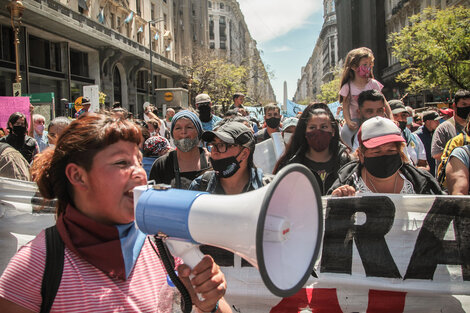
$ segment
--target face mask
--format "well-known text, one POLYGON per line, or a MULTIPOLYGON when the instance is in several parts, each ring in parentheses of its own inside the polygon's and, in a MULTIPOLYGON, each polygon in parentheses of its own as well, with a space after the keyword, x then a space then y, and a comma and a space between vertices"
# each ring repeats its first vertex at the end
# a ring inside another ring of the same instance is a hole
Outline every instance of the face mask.
POLYGON ((279 127, 280 123, 280 118, 272 117, 273 118, 266 119, 266 123, 269 128, 273 128, 274 129, 279 127))
POLYGON ((233 176, 238 170, 240 168, 239 163, 236 158, 237 157, 232 156, 230 157, 229 157, 217 160, 210 158, 211 163, 213 168, 215 171, 217 176, 223 178, 227 178, 233 176))
POLYGON ((466 119, 468 116, 470 112, 470 106, 466 107, 457 107, 456 115, 461 118, 464 119, 466 119))
POLYGON ((407 117, 407 125, 412 125, 413 121, 413 117, 407 117))
POLYGON ((407 122, 405 121, 399 121, 399 127, 402 132, 406 127, 407 126, 407 122))
POLYGON ((22 126, 13 126, 13 132, 16 136, 20 137, 24 137, 26 132, 26 127, 22 126))
POLYGON ((49 147, 53 149, 55 148, 55 144, 49 144, 49 147))
POLYGON ((189 151, 198 145, 199 141, 199 137, 198 139, 197 137, 193 139, 189 138, 185 138, 178 140, 174 140, 174 143, 175 145, 178 149, 179 150, 183 152, 187 152, 189 151))
POLYGON ((35 130, 37 134, 42 134, 44 130, 45 126, 41 124, 36 126, 35 125, 35 130))
POLYGON ((364 165, 368 172, 374 176, 380 178, 386 178, 391 176, 402 167, 403 163, 399 154, 398 154, 380 156, 376 157, 364 157, 364 165))
POLYGON ((209 122, 211 119, 211 107, 208 105, 201 105, 198 107, 199 113, 199 117, 202 122, 209 122))
POLYGON ((288 144, 293 134, 291 133, 284 133, 284 137, 283 137, 285 144, 288 144))
POLYGON ((169 121, 171 122, 173 117, 171 117, 173 116, 169 117, 169 121))
POLYGON ((358 70, 358 75, 364 78, 369 78, 370 76, 371 68, 368 67, 364 65, 361 65, 358 70))
POLYGON ((332 133, 330 132, 325 131, 317 129, 316 130, 310 131, 305 134, 305 136, 310 147, 314 149, 315 151, 319 152, 323 151, 328 148, 332 137, 332 133))

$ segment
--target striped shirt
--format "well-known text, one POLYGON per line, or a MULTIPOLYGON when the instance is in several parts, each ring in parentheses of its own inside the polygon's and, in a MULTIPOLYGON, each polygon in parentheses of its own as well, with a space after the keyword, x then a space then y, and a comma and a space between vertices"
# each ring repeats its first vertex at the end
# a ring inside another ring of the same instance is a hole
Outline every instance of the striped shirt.
MULTIPOLYGON (((171 312, 173 304, 178 294, 176 289, 169 286, 167 282, 165 269, 160 259, 154 251, 150 242, 146 240, 135 265, 128 279, 124 281, 119 279, 111 278, 89 263, 66 248, 64 254, 64 268, 62 278, 51 312, 171 312)), ((12 259, 0 279, 0 296, 32 311, 39 312, 42 301, 40 294, 46 255, 45 240, 45 234, 44 229, 36 238, 21 248, 12 259)))

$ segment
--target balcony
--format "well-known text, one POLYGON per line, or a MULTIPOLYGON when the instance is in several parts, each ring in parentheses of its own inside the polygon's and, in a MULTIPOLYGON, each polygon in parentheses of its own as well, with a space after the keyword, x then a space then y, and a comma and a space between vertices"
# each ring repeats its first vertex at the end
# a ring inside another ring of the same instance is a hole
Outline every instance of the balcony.
MULTIPOLYGON (((98 22, 83 15, 78 12, 67 7, 56 1, 50 0, 34 0, 34 2, 25 3, 25 11, 22 19, 28 24, 48 31, 53 30, 54 33, 62 37, 67 38, 76 42, 85 44, 96 49, 112 46, 119 49, 147 60, 150 52, 149 48, 132 39, 125 36, 114 30, 109 28, 98 22), (43 27, 47 24, 47 28, 43 27)), ((179 71, 181 67, 175 62, 157 53, 153 53, 152 57, 169 67, 179 71)), ((7 9, 0 8, 1 13, 2 11, 7 9)))

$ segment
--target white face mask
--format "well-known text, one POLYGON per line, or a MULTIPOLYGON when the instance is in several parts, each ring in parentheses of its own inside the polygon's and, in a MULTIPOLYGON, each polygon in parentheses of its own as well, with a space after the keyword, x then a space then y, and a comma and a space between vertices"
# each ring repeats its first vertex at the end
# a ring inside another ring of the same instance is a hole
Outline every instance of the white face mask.
POLYGON ((55 144, 49 144, 49 147, 53 149, 55 148, 55 144))
POLYGON ((284 133, 283 137, 285 144, 288 144, 293 134, 291 133, 284 133))

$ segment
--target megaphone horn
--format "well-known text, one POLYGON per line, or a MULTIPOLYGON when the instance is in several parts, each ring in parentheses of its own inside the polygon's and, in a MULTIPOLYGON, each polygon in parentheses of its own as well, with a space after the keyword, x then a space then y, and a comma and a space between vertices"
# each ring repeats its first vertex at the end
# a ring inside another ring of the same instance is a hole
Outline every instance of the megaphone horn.
POLYGON ((189 266, 194 267, 203 257, 197 245, 203 244, 214 246, 230 251, 242 257, 258 269, 265 285, 275 296, 286 297, 294 295, 306 282, 310 276, 319 253, 323 228, 321 196, 316 180, 308 168, 299 164, 292 164, 285 167, 276 175, 271 183, 257 190, 237 195, 213 195, 203 192, 167 188, 156 189, 145 186, 136 187, 134 191, 135 211, 135 218, 138 228, 146 234, 157 234, 162 233, 167 236, 166 243, 173 254, 182 258, 189 266))

